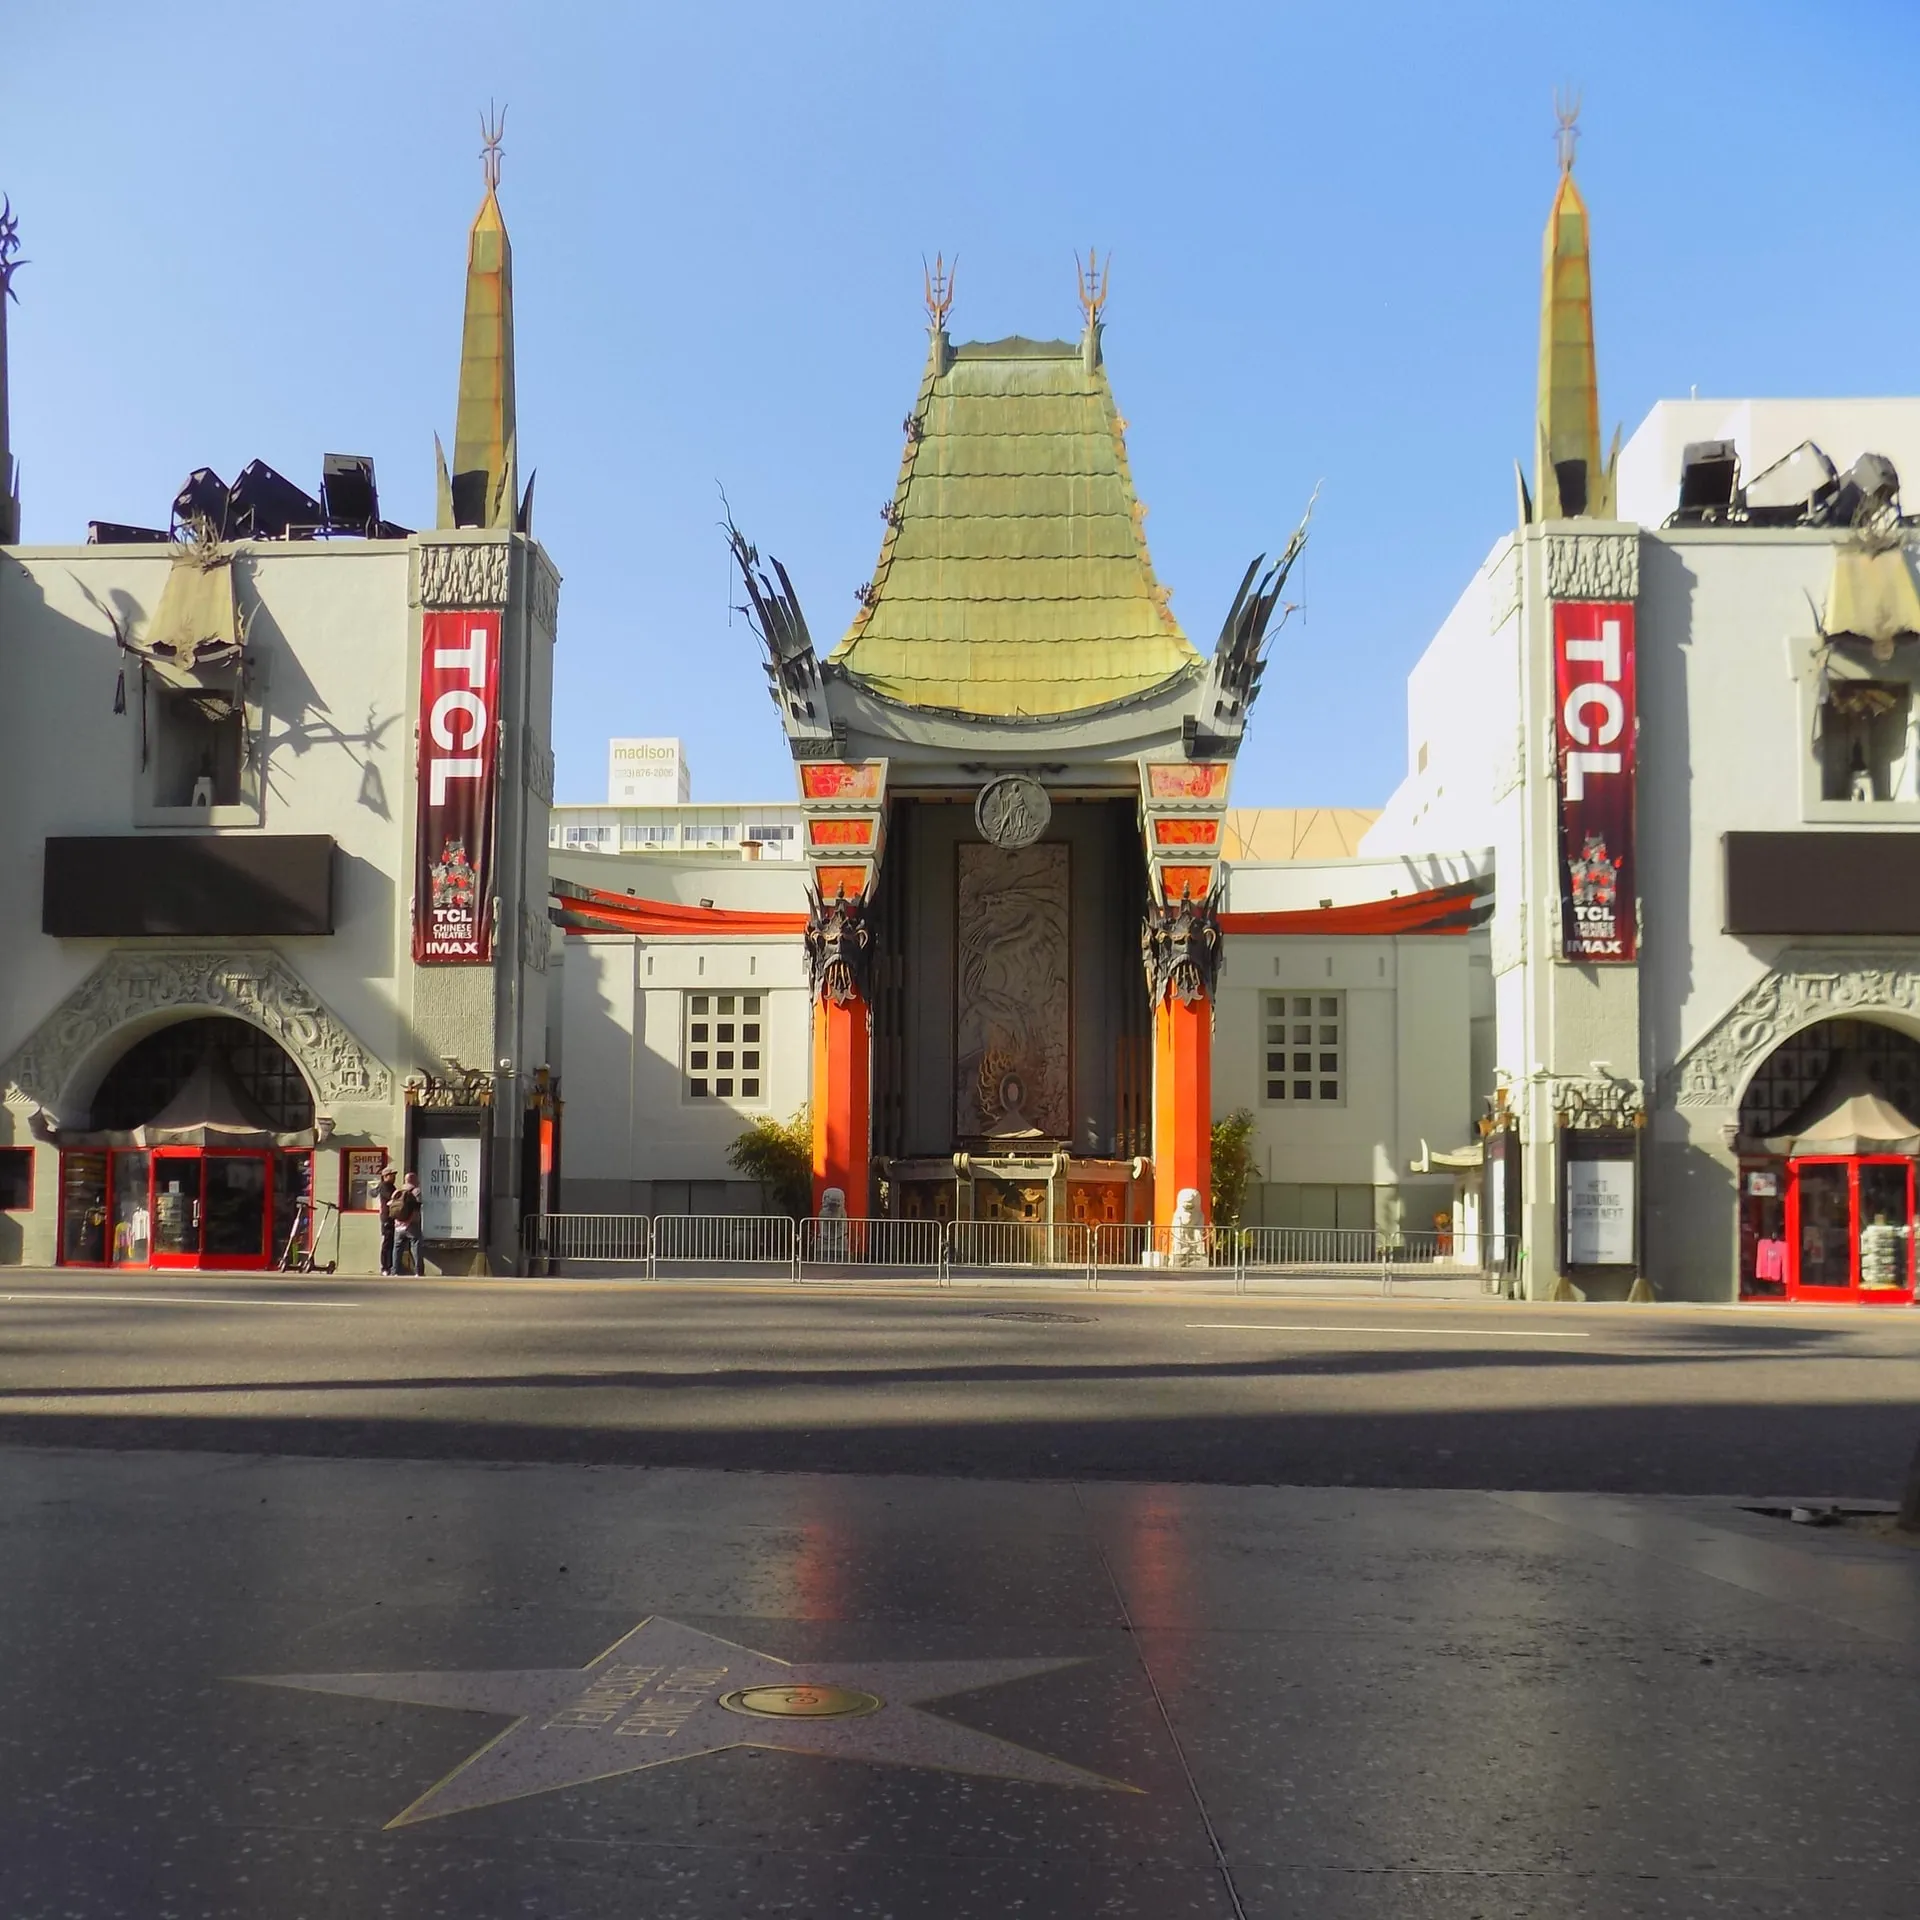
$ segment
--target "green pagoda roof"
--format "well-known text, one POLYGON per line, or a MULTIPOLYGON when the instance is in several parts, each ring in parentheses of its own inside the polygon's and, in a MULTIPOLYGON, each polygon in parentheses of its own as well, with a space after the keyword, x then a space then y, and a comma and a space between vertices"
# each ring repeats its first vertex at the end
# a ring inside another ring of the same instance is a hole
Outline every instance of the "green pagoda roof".
POLYGON ((830 662, 875 694, 900 704, 996 718, 1070 713, 1141 695, 1201 665, 1154 576, 1125 452, 1124 432, 1100 358, 1097 327, 1084 345, 1020 338, 951 347, 937 328, 909 431, 885 537, 866 600, 830 662))

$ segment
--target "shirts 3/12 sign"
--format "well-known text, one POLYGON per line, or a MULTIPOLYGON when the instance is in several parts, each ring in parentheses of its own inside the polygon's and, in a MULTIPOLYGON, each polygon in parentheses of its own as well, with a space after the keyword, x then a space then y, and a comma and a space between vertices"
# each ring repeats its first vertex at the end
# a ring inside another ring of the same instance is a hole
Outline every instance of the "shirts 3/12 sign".
POLYGON ((1635 842, 1636 707, 1633 604, 1557 602, 1554 606, 1557 759, 1559 771, 1562 928, 1561 957, 1591 965, 1632 962, 1637 951, 1637 870, 1635 842))
POLYGON ((501 615, 488 612, 429 612, 423 617, 413 954, 416 965, 483 964, 492 956, 501 615))

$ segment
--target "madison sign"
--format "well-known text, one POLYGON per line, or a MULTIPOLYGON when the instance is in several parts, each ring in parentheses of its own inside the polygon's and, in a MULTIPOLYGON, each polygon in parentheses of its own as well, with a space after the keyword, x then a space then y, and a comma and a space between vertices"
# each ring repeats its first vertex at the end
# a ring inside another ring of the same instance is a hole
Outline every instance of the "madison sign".
POLYGON ((423 617, 413 954, 416 964, 483 964, 491 960, 493 936, 493 873, 497 776, 501 617, 497 611, 427 612, 423 617))
POLYGON ((1631 603, 1558 603, 1554 605, 1556 733, 1560 810, 1561 957, 1569 961, 1602 964, 1634 961, 1637 947, 1637 871, 1634 845, 1636 736, 1634 609, 1631 603))

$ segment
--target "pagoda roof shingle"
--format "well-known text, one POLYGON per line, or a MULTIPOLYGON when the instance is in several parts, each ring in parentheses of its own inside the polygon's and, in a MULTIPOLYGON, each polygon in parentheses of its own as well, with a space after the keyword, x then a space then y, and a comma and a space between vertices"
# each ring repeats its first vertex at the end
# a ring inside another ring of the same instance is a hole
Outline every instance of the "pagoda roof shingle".
POLYGON ((840 669, 879 696, 906 705, 998 718, 1075 712, 1144 694, 1200 665, 1154 576, 1126 457, 1124 432, 1099 355, 1073 343, 1020 338, 952 347, 937 333, 915 408, 885 537, 865 603, 831 658, 840 669))

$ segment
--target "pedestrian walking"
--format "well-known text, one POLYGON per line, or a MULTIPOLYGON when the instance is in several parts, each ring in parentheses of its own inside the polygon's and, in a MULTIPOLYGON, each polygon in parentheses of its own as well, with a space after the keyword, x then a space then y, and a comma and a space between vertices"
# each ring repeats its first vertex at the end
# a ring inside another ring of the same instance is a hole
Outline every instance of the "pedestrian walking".
POLYGON ((408 1170, 401 1179, 392 1204, 395 1229, 394 1272, 405 1271, 417 1277, 423 1274, 421 1230, 422 1200, 416 1172, 408 1170))
POLYGON ((396 1171, 390 1163, 382 1168, 376 1191, 376 1203, 380 1216, 380 1274, 393 1275, 396 1223, 393 1212, 393 1206, 396 1199, 396 1171))

